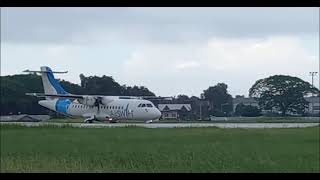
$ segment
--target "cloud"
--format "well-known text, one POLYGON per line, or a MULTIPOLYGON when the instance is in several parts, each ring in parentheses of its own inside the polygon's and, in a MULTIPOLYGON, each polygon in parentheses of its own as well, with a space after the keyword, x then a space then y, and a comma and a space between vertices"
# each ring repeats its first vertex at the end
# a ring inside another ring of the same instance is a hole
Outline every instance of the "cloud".
MULTIPOLYGON (((198 96, 204 89, 219 82, 227 83, 232 94, 247 94, 249 88, 257 79, 276 74, 286 74, 300 77, 310 82, 309 71, 318 71, 319 27, 319 8, 313 8, 146 8, 1 8, 1 75, 19 73, 25 69, 38 69, 40 64, 49 66, 57 70, 69 70, 70 73, 62 77, 73 82, 79 82, 78 74, 93 75, 111 75, 121 84, 134 85, 144 85, 157 94, 165 96, 181 93, 198 96), (29 63, 21 63, 22 60, 29 63)), ((314 84, 319 84, 316 78, 314 84)))
POLYGON ((102 37, 99 35, 123 37, 123 40, 137 42, 137 41, 160 42, 185 42, 186 40, 201 41, 213 36, 220 36, 236 38, 259 37, 264 36, 290 34, 288 35, 307 34, 317 34, 319 31, 319 13, 318 8, 216 8, 199 8, 195 7, 191 8, 157 8, 153 7, 143 8, 107 7, 103 8, 52 8, 1 8, 1 35, 2 41, 19 43, 23 42, 34 43, 90 43, 98 41, 102 37))
POLYGON ((187 61, 185 62, 177 62, 175 67, 176 67, 177 70, 181 70, 195 68, 200 66, 200 64, 198 62, 194 61, 187 61))
MULTIPOLYGON (((318 71, 319 67, 319 55, 311 53, 303 46, 303 42, 300 37, 292 36, 271 36, 264 38, 254 38, 240 39, 217 37, 212 37, 201 43, 195 43, 192 41, 187 41, 183 43, 149 43, 141 44, 133 48, 125 47, 121 43, 117 44, 115 40, 112 47, 108 42, 89 46, 59 44, 48 44, 45 46, 42 44, 22 44, 6 43, 1 46, 1 75, 20 73, 26 69, 33 69, 37 70, 42 65, 46 65, 57 71, 68 70, 68 74, 57 77, 76 83, 80 83, 79 74, 83 73, 86 75, 104 75, 113 76, 115 80, 121 84, 134 85, 142 85, 147 87, 158 95, 167 96, 172 95, 176 95, 180 93, 199 96, 203 90, 219 82, 223 82, 227 83, 229 87, 229 91, 232 95, 241 94, 247 95, 249 89, 256 80, 276 74, 285 74, 298 77, 310 82, 309 71, 318 71)), ((315 78, 315 85, 319 84, 318 78, 315 78)))
POLYGON ((214 85, 219 82, 225 82, 229 85, 229 89, 232 94, 243 94, 247 95, 249 89, 256 80, 277 74, 285 74, 302 78, 307 78, 309 71, 318 69, 319 65, 318 58, 309 54, 303 46, 299 38, 292 36, 273 36, 266 38, 237 39, 227 38, 212 38, 200 45, 181 44, 177 45, 149 44, 135 51, 129 59, 125 62, 123 70, 124 79, 128 79, 128 82, 133 83, 138 81, 142 84, 148 84, 149 88, 154 89, 156 93, 161 93, 161 95, 172 95, 182 93, 190 95, 190 92, 197 96, 210 85, 214 85))

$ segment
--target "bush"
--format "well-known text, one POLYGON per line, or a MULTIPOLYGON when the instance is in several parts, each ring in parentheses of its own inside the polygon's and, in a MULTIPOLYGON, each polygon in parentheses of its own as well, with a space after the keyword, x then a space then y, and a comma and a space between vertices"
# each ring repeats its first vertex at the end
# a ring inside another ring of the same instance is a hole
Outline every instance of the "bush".
POLYGON ((243 116, 248 117, 252 117, 261 116, 261 110, 254 106, 249 105, 245 105, 241 103, 237 105, 235 111, 235 115, 243 116))

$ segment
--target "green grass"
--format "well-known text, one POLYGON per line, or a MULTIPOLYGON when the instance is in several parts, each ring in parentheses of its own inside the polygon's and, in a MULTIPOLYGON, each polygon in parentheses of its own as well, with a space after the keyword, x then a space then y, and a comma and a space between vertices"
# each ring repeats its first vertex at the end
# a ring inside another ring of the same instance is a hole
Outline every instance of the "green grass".
POLYGON ((66 127, 62 128, 46 127, 25 127, 14 125, 1 125, 1 172, 320 172, 319 162, 320 157, 319 146, 319 127, 294 129, 230 129, 208 128, 188 128, 152 129, 131 127, 123 128, 109 128, 95 129, 66 127))

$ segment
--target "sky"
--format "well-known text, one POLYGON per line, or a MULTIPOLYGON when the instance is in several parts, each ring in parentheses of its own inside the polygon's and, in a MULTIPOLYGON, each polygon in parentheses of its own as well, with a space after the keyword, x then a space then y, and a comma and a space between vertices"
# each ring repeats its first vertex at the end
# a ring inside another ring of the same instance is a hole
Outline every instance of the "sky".
MULTIPOLYGON (((319 72, 319 8, 273 8, 263 7, 239 8, 206 7, 199 8, 193 7, 147 7, 141 8, 131 7, 69 8, 71 7, 17 8, 1 8, 1 76, 19 74, 25 69, 39 70, 41 66, 48 66, 57 71, 68 71, 68 74, 56 74, 57 78, 80 84, 79 74, 87 76, 111 76, 121 85, 131 86, 136 85, 146 87, 158 96, 176 96, 180 94, 199 97, 204 90, 221 82, 228 84, 228 91, 232 96, 239 95, 248 96, 248 91, 256 80, 278 74, 295 76, 311 83, 309 72, 314 71, 319 72)), ((319 73, 314 78, 314 85, 319 88, 319 73)))

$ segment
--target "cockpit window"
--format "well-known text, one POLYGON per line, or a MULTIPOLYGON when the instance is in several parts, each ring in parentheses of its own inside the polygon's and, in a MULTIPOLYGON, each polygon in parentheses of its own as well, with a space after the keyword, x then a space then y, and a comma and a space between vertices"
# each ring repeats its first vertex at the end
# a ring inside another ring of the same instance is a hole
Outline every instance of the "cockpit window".
POLYGON ((139 107, 153 107, 153 105, 151 104, 144 104, 142 103, 137 106, 139 107))

